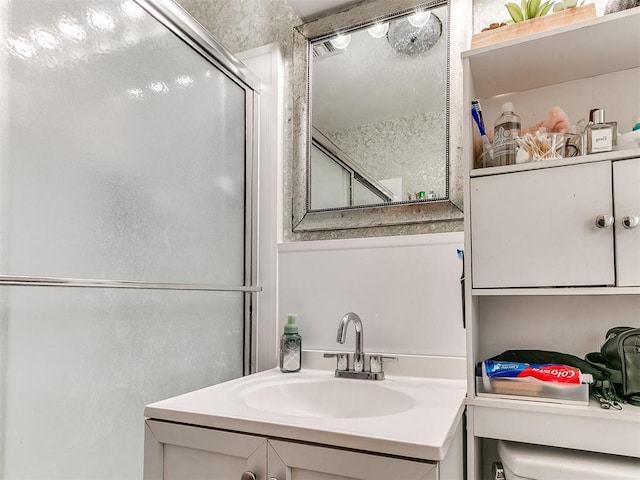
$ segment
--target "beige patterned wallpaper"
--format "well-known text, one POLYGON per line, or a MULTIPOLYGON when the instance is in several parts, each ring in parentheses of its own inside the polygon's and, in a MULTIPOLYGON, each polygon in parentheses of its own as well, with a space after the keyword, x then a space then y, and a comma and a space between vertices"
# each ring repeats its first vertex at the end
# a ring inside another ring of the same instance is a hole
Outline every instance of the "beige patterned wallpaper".
POLYGON ((431 112, 413 116, 378 122, 325 133, 329 138, 358 162, 378 180, 401 177, 403 181, 403 200, 407 200, 407 192, 429 191, 433 189, 437 197, 444 195, 446 188, 446 170, 441 161, 432 161, 425 155, 425 151, 438 152, 437 157, 442 158, 447 147, 443 131, 446 119, 444 112, 431 112))
POLYGON ((287 59, 292 57, 292 27, 301 23, 300 18, 286 0, 177 0, 179 4, 200 22, 220 42, 232 53, 236 53, 276 42, 280 44, 287 59))

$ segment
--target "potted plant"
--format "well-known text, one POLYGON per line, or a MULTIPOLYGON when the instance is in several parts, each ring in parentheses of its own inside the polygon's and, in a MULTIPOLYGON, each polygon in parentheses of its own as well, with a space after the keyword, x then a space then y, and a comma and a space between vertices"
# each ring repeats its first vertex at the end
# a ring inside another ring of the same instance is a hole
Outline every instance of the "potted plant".
POLYGON ((532 19, 541 17, 547 14, 552 7, 554 7, 554 2, 550 0, 543 3, 539 0, 522 0, 520 5, 513 2, 508 2, 505 6, 511 18, 513 23, 516 23, 532 19))
POLYGON ((520 6, 514 2, 508 2, 505 6, 511 18, 509 21, 498 24, 492 24, 492 28, 486 29, 472 37, 471 48, 477 48, 512 39, 592 19, 596 17, 595 4, 578 5, 578 0, 561 0, 557 2, 550 0, 543 2, 539 0, 521 0, 520 6))

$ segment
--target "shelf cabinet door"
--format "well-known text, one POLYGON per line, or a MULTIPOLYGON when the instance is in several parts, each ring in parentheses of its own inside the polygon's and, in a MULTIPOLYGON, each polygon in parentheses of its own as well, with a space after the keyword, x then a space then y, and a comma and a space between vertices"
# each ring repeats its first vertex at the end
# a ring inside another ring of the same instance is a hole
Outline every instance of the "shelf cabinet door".
POLYGON ((471 189, 472 278, 474 288, 538 287, 613 285, 615 281, 613 227, 597 228, 595 218, 602 214, 613 216, 611 161, 584 164, 472 178, 471 189))
POLYGON ((269 440, 267 461, 268 469, 267 478, 281 480, 438 480, 438 465, 433 463, 406 460, 323 447, 281 441, 269 440))
POLYGON ((616 275, 618 286, 640 286, 640 225, 626 229, 623 222, 627 216, 627 225, 632 226, 636 217, 640 219, 640 158, 613 162, 613 174, 615 217, 616 275))
POLYGON ((249 472, 259 479, 266 478, 266 462, 267 442, 265 438, 198 427, 151 420, 147 420, 145 439, 144 480, 171 480, 196 479, 219 480, 242 480, 250 477, 249 472))

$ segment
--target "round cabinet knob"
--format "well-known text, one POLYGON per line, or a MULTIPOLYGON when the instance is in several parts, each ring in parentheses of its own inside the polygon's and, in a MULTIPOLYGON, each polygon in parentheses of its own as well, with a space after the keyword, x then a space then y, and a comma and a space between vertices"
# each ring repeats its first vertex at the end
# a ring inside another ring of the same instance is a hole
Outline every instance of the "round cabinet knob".
POLYGON ((638 216, 630 215, 625 215, 622 219, 622 224, 624 228, 628 229, 632 229, 636 227, 640 224, 640 219, 638 216))
POLYGON ((596 217, 595 224, 597 227, 602 229, 611 227, 612 226, 614 222, 614 218, 610 215, 606 214, 601 214, 596 217))
POLYGON ((255 474, 249 471, 247 471, 243 473, 241 477, 241 480, 256 480, 256 478, 255 474))

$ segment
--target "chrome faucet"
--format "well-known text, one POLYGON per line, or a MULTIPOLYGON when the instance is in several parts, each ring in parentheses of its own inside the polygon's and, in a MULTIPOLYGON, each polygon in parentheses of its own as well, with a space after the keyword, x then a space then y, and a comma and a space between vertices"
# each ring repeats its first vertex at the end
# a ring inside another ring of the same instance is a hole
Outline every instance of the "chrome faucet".
POLYGON ((353 312, 349 312, 343 316, 339 322, 336 340, 339 344, 344 344, 346 340, 347 329, 350 323, 353 323, 355 331, 355 351, 353 355, 353 359, 352 368, 349 368, 350 362, 349 353, 325 353, 323 357, 337 357, 337 366, 335 372, 335 376, 341 378, 350 378, 376 380, 380 380, 384 379, 384 373, 382 369, 383 360, 392 360, 397 361, 397 357, 378 355, 365 355, 363 347, 363 325, 359 316, 353 312))
POLYGON ((356 313, 350 312, 342 317, 339 323, 338 328, 336 341, 340 344, 345 344, 347 329, 349 323, 353 322, 355 329, 355 340, 354 367, 354 371, 358 372, 363 370, 363 326, 360 318, 356 313))

